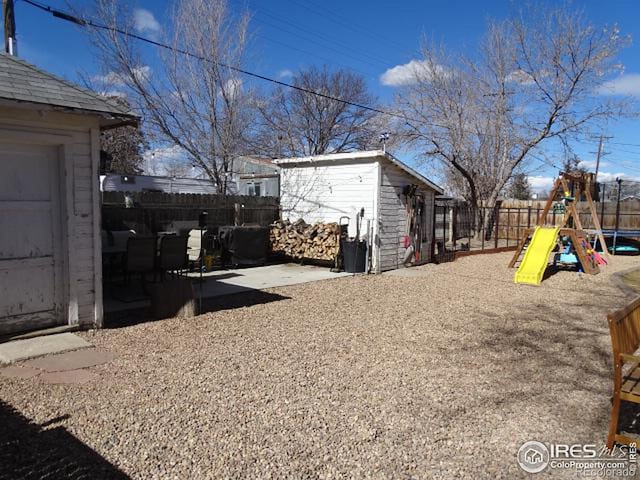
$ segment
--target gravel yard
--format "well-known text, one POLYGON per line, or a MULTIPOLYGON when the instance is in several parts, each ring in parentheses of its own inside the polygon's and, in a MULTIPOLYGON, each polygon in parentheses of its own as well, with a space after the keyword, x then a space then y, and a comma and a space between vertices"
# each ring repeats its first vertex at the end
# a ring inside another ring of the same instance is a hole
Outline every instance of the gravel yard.
POLYGON ((168 320, 82 334, 89 342, 117 356, 111 363, 91 368, 99 377, 83 385, 47 385, 35 379, 0 379, 0 399, 37 425, 59 417, 55 425, 65 429, 127 475, 138 478, 506 478, 525 477, 514 459, 519 446, 526 441, 604 444, 609 421, 612 366, 605 311, 626 301, 624 295, 611 280, 611 274, 640 264, 638 257, 618 257, 597 277, 561 271, 534 287, 513 284, 508 254, 470 256, 444 265, 429 265, 385 275, 337 279, 269 290, 271 302, 220 310, 189 320, 168 320))

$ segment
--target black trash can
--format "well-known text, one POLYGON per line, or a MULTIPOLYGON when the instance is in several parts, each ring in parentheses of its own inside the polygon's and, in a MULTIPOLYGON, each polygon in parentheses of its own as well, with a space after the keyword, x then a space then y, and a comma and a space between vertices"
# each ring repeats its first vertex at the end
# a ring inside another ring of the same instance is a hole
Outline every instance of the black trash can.
POLYGON ((367 245, 366 241, 343 240, 341 246, 343 254, 344 271, 348 273, 360 273, 365 272, 366 266, 367 245))

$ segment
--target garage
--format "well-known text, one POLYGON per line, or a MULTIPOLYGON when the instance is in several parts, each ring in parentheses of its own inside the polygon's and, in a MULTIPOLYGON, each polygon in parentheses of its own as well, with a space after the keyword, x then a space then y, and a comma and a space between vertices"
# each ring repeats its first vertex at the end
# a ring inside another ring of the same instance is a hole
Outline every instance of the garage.
POLYGON ((0 156, 0 287, 4 294, 0 298, 0 315, 7 318, 7 324, 27 323, 34 326, 43 327, 60 324, 63 320, 61 275, 62 271, 60 226, 61 210, 59 180, 59 166, 56 149, 48 146, 9 143, 1 145, 0 156))
POLYGON ((136 117, 121 105, 75 86, 14 57, 2 53, 0 57, 0 152, 0 337, 41 329, 72 327, 100 327, 102 322, 102 304, 100 243, 99 144, 100 129, 137 121, 136 117))

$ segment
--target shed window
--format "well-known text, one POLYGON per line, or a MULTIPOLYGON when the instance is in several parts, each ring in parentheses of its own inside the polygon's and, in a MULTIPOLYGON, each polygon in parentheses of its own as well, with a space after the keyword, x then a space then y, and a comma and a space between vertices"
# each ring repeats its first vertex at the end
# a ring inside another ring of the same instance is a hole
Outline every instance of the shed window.
POLYGON ((248 184, 248 192, 247 192, 249 196, 260 196, 261 192, 261 183, 252 183, 248 184))

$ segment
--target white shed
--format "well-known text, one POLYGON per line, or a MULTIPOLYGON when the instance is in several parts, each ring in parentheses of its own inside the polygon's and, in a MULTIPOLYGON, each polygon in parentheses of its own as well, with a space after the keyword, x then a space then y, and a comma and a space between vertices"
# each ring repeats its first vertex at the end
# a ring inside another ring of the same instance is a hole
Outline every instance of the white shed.
POLYGON ((101 128, 138 120, 121 105, 80 88, 9 55, 0 54, 0 335, 67 325, 102 326, 102 301, 99 168, 99 136, 101 128))
POLYGON ((339 222, 341 217, 349 217, 349 235, 353 237, 356 233, 356 215, 364 208, 361 234, 366 235, 367 220, 372 228, 370 236, 372 271, 379 272, 430 261, 432 253, 434 197, 443 193, 441 188, 388 153, 376 150, 322 155, 298 158, 279 159, 274 161, 281 169, 281 205, 284 218, 294 221, 302 217, 307 223, 324 222, 339 222))

